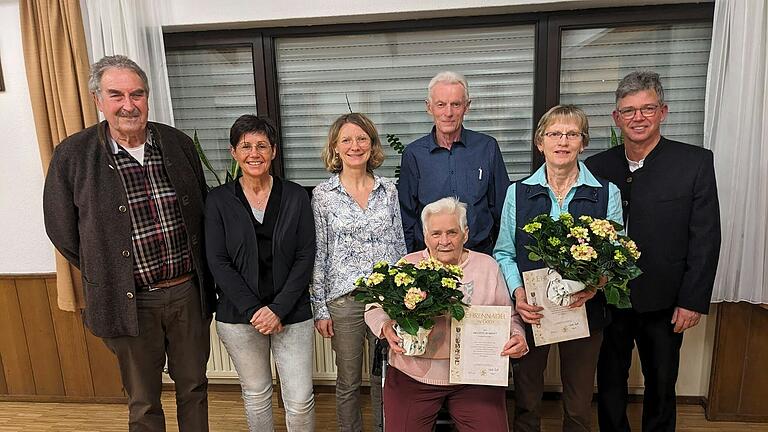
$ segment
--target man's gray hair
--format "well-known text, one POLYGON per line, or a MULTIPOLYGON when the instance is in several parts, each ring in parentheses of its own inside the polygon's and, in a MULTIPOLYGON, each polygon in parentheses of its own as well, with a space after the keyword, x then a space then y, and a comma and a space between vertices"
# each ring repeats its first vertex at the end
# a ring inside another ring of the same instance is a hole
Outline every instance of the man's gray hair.
POLYGON ((431 95, 433 87, 439 84, 460 84, 464 89, 465 101, 469 101, 469 92, 467 80, 462 74, 451 71, 443 71, 434 76, 431 80, 428 86, 428 93, 427 102, 431 102, 432 95, 431 95))
POLYGON ((111 56, 105 56, 93 64, 90 69, 88 85, 90 92, 100 97, 101 85, 101 80, 105 72, 109 69, 113 68, 130 70, 137 74, 141 79, 144 85, 144 90, 149 94, 149 87, 147 75, 134 61, 123 55, 115 55, 111 56))
POLYGON ((659 74, 648 70, 632 72, 624 77, 619 83, 615 93, 616 104, 621 99, 628 95, 647 90, 655 90, 660 104, 664 105, 664 93, 659 74))
POLYGON ((455 197, 446 197, 431 203, 424 207, 421 213, 421 221, 425 236, 426 238, 428 221, 431 216, 435 214, 452 214, 457 217, 462 231, 466 231, 468 226, 467 221, 467 206, 465 203, 461 202, 455 197))

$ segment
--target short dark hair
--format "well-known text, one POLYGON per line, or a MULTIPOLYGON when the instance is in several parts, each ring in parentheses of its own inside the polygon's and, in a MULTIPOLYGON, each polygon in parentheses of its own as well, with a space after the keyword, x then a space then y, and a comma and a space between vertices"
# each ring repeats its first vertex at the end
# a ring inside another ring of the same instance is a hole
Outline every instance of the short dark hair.
POLYGON ((649 70, 633 71, 628 74, 619 82, 615 95, 615 100, 617 104, 619 100, 628 95, 647 90, 654 90, 658 98, 659 104, 664 105, 664 93, 659 74, 649 70))
POLYGON ((234 149, 245 134, 252 133, 263 133, 267 138, 270 144, 273 148, 277 146, 279 137, 277 129, 269 118, 250 114, 246 114, 239 117, 233 124, 230 130, 230 144, 234 149))

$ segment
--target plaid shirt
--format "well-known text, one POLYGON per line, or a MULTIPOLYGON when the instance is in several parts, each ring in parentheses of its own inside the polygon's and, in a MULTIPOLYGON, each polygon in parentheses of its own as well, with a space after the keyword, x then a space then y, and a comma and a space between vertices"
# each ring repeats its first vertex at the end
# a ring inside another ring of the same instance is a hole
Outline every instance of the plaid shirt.
POLYGON ((149 134, 145 147, 144 165, 139 164, 124 148, 118 146, 114 158, 126 190, 132 225, 132 246, 134 258, 134 278, 138 289, 149 289, 155 283, 177 277, 192 270, 192 263, 187 240, 187 234, 175 191, 164 168, 161 150, 149 134))

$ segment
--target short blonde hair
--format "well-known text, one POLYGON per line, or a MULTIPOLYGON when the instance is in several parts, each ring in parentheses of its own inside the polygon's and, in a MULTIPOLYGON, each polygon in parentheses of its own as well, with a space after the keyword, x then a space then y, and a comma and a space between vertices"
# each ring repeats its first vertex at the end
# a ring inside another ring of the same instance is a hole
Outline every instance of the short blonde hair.
POLYGON ((358 126, 368 135, 371 140, 371 154, 367 164, 367 171, 371 172, 382 165, 385 156, 379 136, 376 127, 368 117, 361 113, 350 113, 339 116, 331 126, 328 134, 328 138, 321 155, 326 168, 329 172, 336 173, 341 172, 343 168, 343 164, 335 149, 338 141, 341 129, 344 125, 350 123, 358 126))
POLYGON ((582 109, 574 105, 557 105, 548 110, 540 119, 535 134, 535 144, 541 144, 547 128, 558 120, 574 120, 583 135, 582 142, 585 149, 589 143, 589 124, 587 115, 582 109))
POLYGON ((467 218, 467 205, 455 197, 446 197, 433 202, 425 206, 421 213, 421 220, 425 239, 428 233, 427 228, 428 222, 430 217, 435 214, 452 214, 456 216, 462 231, 466 231, 468 227, 467 218))

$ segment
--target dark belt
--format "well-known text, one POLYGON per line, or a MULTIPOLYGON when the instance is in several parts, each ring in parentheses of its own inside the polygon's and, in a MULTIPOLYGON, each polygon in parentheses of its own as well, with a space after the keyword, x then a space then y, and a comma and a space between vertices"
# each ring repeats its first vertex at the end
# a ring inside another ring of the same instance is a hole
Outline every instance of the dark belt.
POLYGON ((162 289, 174 287, 191 280, 193 276, 193 272, 189 272, 173 278, 161 281, 154 283, 150 285, 139 288, 140 291, 153 291, 158 289, 162 289))

